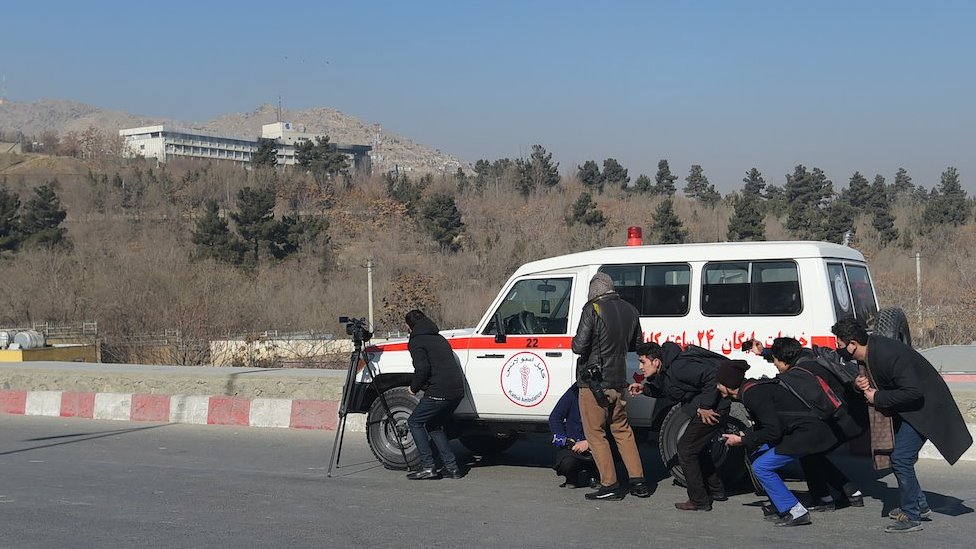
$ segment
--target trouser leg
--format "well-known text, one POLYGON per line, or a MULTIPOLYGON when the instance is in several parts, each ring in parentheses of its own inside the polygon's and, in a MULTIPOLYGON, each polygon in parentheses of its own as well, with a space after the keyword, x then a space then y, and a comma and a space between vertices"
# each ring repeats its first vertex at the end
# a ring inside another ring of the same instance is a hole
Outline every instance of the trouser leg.
POLYGON ((786 486, 777 471, 795 460, 795 456, 780 455, 776 453, 775 448, 771 448, 752 462, 753 472, 779 513, 784 514, 798 504, 798 500, 786 486))
POLYGON ((609 389, 605 391, 610 403, 611 408, 610 428, 622 460, 627 470, 629 478, 643 480, 643 469, 633 432, 630 426, 626 412, 626 401, 622 399, 620 391, 609 389))
POLYGON ((580 388, 579 397, 579 404, 584 433, 600 476, 602 486, 613 486, 617 483, 616 472, 610 447, 604 430, 607 420, 607 410, 599 405, 589 388, 580 388))
POLYGON ((438 411, 437 402, 425 396, 420 401, 408 419, 408 425, 414 442, 420 456, 420 468, 433 468, 434 464, 433 450, 430 445, 426 424, 438 411))
POLYGON ((895 434, 894 448, 891 457, 892 468, 899 488, 901 510, 911 520, 920 521, 920 502, 924 500, 924 495, 919 484, 914 466, 918 459, 918 453, 927 439, 920 434, 906 421, 902 420, 895 434))
POLYGON ((719 489, 712 489, 715 493, 722 491, 721 481, 717 479, 708 449, 712 440, 719 433, 719 426, 704 424, 696 414, 691 420, 677 445, 678 459, 683 471, 689 500, 697 505, 703 506, 711 503, 711 498, 705 483, 706 474, 710 483, 718 480, 719 489))
POLYGON ((452 471, 457 471, 458 467, 455 455, 451 447, 445 431, 445 426, 450 422, 453 413, 461 399, 455 399, 453 400, 444 400, 438 401, 438 411, 426 424, 427 430, 439 453, 445 469, 452 471))

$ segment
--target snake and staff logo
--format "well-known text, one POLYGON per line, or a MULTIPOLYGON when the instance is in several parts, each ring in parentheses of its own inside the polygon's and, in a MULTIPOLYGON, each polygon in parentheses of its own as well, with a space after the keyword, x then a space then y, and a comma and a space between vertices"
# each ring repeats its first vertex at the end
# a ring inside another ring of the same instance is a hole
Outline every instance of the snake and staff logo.
POLYGON ((537 405, 545 398, 549 390, 550 378, 547 365, 538 355, 530 352, 520 352, 511 357, 504 365, 501 372, 501 388, 508 399, 519 406, 530 407, 537 405))

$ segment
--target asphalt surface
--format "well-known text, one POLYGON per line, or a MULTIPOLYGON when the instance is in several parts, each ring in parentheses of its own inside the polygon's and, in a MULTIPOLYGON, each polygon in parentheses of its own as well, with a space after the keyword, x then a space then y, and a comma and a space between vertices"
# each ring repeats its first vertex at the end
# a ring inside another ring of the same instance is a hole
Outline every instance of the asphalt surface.
MULTIPOLYGON (((642 447, 650 479, 660 479, 651 498, 596 503, 583 499, 584 490, 562 489, 548 463, 553 453, 542 437, 523 441, 493 460, 477 461, 458 446, 460 457, 474 466, 462 480, 408 481, 401 472, 386 470, 376 464, 361 433, 349 433, 336 476, 326 477, 333 432, 116 422, 0 415, 0 547, 161 547, 506 548, 647 546, 660 547, 751 547, 760 546, 829 547, 973 547, 976 536, 976 463, 961 463, 954 467, 932 459, 919 462, 920 478, 935 512, 921 533, 885 535, 883 514, 896 503, 893 477, 878 478, 857 460, 841 459, 841 467, 856 475, 867 498, 865 507, 815 515, 813 526, 777 529, 762 520, 757 498, 753 493, 738 494, 709 513, 675 511, 672 503, 685 500, 684 490, 671 484, 650 446, 642 447)), ((790 486, 805 491, 801 482, 790 486)))

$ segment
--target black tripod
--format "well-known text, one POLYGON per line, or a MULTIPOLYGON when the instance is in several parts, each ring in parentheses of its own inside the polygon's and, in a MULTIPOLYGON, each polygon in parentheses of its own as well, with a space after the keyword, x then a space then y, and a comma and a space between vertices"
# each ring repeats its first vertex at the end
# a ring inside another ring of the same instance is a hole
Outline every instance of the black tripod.
POLYGON ((368 375, 369 375, 371 388, 376 392, 380 400, 387 418, 393 427, 393 431, 397 439, 397 444, 403 457, 404 464, 408 463, 404 448, 401 434, 383 391, 377 387, 375 371, 369 360, 368 356, 363 349, 364 342, 373 335, 365 329, 361 321, 354 320, 346 327, 353 337, 354 349, 351 354, 349 367, 338 412, 339 419, 327 476, 331 478, 333 469, 338 467, 338 461, 340 456, 347 416, 347 407, 352 397, 357 371, 358 364, 361 360, 368 375))

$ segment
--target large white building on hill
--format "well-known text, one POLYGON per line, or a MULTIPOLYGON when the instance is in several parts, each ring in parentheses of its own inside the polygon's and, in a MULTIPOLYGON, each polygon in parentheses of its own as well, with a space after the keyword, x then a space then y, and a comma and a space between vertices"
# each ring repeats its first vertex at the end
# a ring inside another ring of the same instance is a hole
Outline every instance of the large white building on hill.
MULTIPOLYGON (((120 129, 119 134, 126 142, 126 156, 133 157, 155 158, 162 163, 173 157, 185 157, 201 159, 231 161, 247 163, 258 149, 258 139, 223 136, 197 130, 187 130, 168 128, 162 125, 120 129)), ((295 148, 298 143, 315 139, 320 134, 310 134, 294 129, 291 123, 277 122, 262 126, 262 138, 274 139, 277 144, 277 161, 279 165, 296 165, 295 148)), ((337 144, 337 149, 350 157, 353 170, 367 173, 371 172, 370 145, 337 144)))

